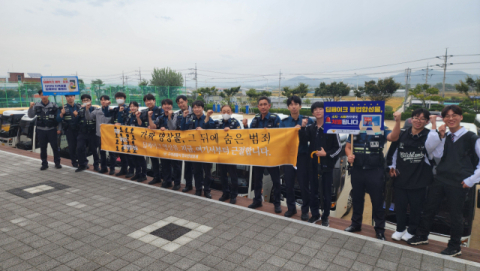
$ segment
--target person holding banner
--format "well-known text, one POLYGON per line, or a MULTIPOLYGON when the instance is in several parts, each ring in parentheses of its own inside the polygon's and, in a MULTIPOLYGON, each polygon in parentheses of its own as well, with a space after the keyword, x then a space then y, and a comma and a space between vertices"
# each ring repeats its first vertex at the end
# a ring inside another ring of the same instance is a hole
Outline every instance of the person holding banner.
MULTIPOLYGON (((234 164, 218 164, 217 167, 220 172, 222 185, 223 194, 219 199, 219 201, 225 201, 229 199, 231 204, 236 204, 236 198, 238 194, 238 181, 237 166, 234 164), (230 176, 231 182, 231 189, 228 182, 228 175, 230 176)), ((221 109, 222 119, 215 121, 216 129, 222 129, 227 132, 232 129, 241 129, 239 121, 231 117, 232 113, 232 108, 228 105, 223 105, 221 109)))
POLYGON ((56 104, 49 101, 49 96, 43 95, 43 91, 39 89, 38 93, 41 99, 41 101, 35 103, 31 102, 27 113, 29 118, 37 117, 36 123, 37 137, 39 141, 41 151, 40 155, 42 162, 41 170, 45 170, 48 168, 47 153, 47 148, 49 142, 54 155, 55 168, 59 169, 62 168, 60 161, 60 157, 58 149, 58 142, 57 135, 61 133, 61 125, 56 120, 58 108, 56 104))
MULTIPOLYGON (((118 106, 112 109, 111 112, 112 117, 111 118, 111 124, 120 125, 124 125, 124 114, 128 114, 129 108, 125 105, 126 95, 121 92, 117 92, 115 95, 116 102, 118 106)), ((120 158, 121 162, 121 170, 115 175, 115 169, 117 154, 110 151, 110 170, 109 175, 113 175, 118 176, 126 175, 128 172, 128 163, 127 156, 122 153, 118 154, 120 158)))
MULTIPOLYGON (((173 163, 177 161, 174 160, 161 158, 162 171, 162 175, 163 179, 162 188, 168 188, 172 187, 172 181, 174 183, 172 190, 180 190, 180 179, 181 175, 177 174, 173 175, 173 163)), ((157 117, 154 123, 155 123, 156 129, 160 129, 163 132, 167 130, 170 130, 168 126, 168 121, 172 120, 173 110, 172 112, 173 106, 173 101, 170 99, 165 99, 161 101, 163 113, 157 117)), ((173 128, 178 128, 177 126, 173 128)))
POLYGON ((111 122, 111 112, 109 108, 110 103, 110 97, 107 95, 103 95, 100 97, 101 107, 97 108, 92 111, 90 110, 85 110, 85 120, 90 121, 95 120, 96 126, 97 145, 100 151, 100 162, 101 168, 98 172, 102 174, 108 172, 107 164, 106 151, 103 151, 101 147, 101 133, 100 124, 106 124, 111 122))
MULTIPOLYGON (((309 172, 310 196, 307 200, 312 216, 307 222, 314 223, 322 219, 322 226, 329 227, 329 218, 332 200, 333 170, 342 148, 338 134, 328 134, 324 132, 324 106, 323 102, 314 102, 311 107, 311 111, 316 120, 313 125, 308 125, 308 122, 305 118, 302 123, 302 127, 299 133, 300 139, 300 144, 305 144, 310 142, 308 152, 310 156, 307 162, 309 172), (319 211, 320 207, 319 200, 319 185, 321 185, 322 196, 320 195, 323 200, 323 212, 321 218, 319 211)), ((308 188, 308 183, 305 184, 308 188)))
POLYGON ((96 119, 87 120, 85 115, 87 110, 91 112, 95 109, 91 105, 91 96, 88 94, 81 95, 82 105, 78 113, 78 126, 79 130, 77 139, 78 143, 77 152, 79 165, 77 170, 74 172, 80 172, 88 168, 88 163, 86 149, 86 145, 88 144, 89 149, 92 153, 94 161, 94 171, 100 171, 99 165, 99 161, 97 145, 96 130, 96 119))
MULTIPOLYGON (((128 174, 132 173, 131 180, 133 181, 142 182, 147 180, 146 175, 147 165, 144 156, 134 155, 127 155, 127 159, 129 160, 129 165, 131 165, 128 174), (132 171, 133 167, 136 170, 132 171)), ((138 111, 139 105, 136 101, 132 101, 129 105, 130 111, 126 118, 125 125, 135 127, 141 127, 142 122, 140 118, 141 113, 138 111)), ((129 175, 126 176, 127 179, 129 175)))
MULTIPOLYGON (((306 141, 300 142, 298 149, 297 162, 296 167, 289 165, 284 165, 284 176, 286 183, 287 205, 288 209, 283 216, 290 217, 297 213, 295 198, 294 187, 295 180, 297 180, 301 190, 302 202, 301 212, 302 211, 301 219, 306 222, 309 218, 309 203, 310 195, 308 171, 308 142, 306 141)), ((280 128, 292 127, 301 128, 303 120, 306 120, 308 126, 314 122, 310 118, 300 115, 300 110, 302 101, 298 96, 294 95, 287 99, 287 106, 291 116, 281 121, 280 128)))
MULTIPOLYGON (((182 120, 182 124, 181 126, 182 130, 192 130, 215 129, 215 124, 211 117, 213 110, 208 110, 207 115, 203 115, 204 107, 204 102, 196 100, 192 105, 194 116, 192 119, 187 118, 189 113, 188 111, 184 111, 184 117, 182 120)), ((195 185, 196 191, 195 195, 201 196, 203 187, 204 195, 207 198, 211 198, 210 188, 210 184, 209 180, 204 182, 204 171, 209 169, 207 163, 199 162, 193 162, 193 173, 195 180, 195 185)), ((192 185, 187 183, 186 186, 190 186, 192 185)))
MULTIPOLYGON (((162 108, 156 106, 156 100, 155 96, 149 93, 144 96, 143 99, 144 102, 147 107, 147 109, 141 111, 141 115, 140 118, 142 122, 140 126, 145 127, 152 129, 156 129, 156 125, 154 124, 154 120, 156 120, 163 112, 162 108)), ((151 168, 153 172, 153 179, 148 184, 152 185, 154 184, 161 183, 162 179, 161 180, 160 169, 159 158, 155 157, 150 157, 150 159, 152 166, 151 168)))
MULTIPOLYGON (((384 199, 385 177, 385 164, 383 150, 388 135, 391 131, 386 129, 383 133, 369 134, 365 131, 360 131, 359 135, 353 135, 353 148, 352 145, 351 136, 348 137, 345 152, 348 158, 348 162, 352 165, 351 174, 352 192, 352 204, 353 210, 352 219, 352 224, 344 230, 348 232, 354 232, 361 231, 361 227, 363 220, 364 200, 366 191, 370 195, 372 206, 372 214, 375 224, 376 238, 380 240, 385 240, 385 212, 383 208, 384 199)), ((360 126, 373 124, 373 118, 366 118, 360 121, 360 126)))
MULTIPOLYGON (((247 207, 250 208, 255 209, 263 206, 262 201, 263 177, 263 172, 267 169, 271 177, 274 191, 274 207, 275 213, 281 213, 282 211, 280 204, 281 193, 280 182, 280 170, 278 166, 272 167, 263 167, 253 166, 253 175, 255 196, 252 203, 247 207)), ((271 114, 269 111, 271 107, 271 100, 265 96, 260 96, 257 102, 260 114, 256 114, 248 128, 248 119, 243 119, 243 124, 245 128, 257 129, 260 128, 277 128, 280 126, 281 120, 276 114, 271 114)))
POLYGON ((77 145, 78 129, 78 112, 81 106, 75 103, 75 95, 65 95, 67 102, 61 109, 57 114, 57 122, 62 123, 62 128, 67 140, 70 159, 73 167, 78 167, 77 145))
MULTIPOLYGON (((189 119, 193 118, 193 112, 192 107, 188 105, 188 101, 186 95, 179 95, 176 99, 177 106, 181 109, 178 112, 174 113, 172 119, 168 119, 168 124, 169 130, 181 130, 181 124, 183 117, 184 112, 186 111, 188 112, 187 117, 189 119)), ((193 166, 192 162, 185 161, 184 164, 185 164, 184 177, 186 181, 186 184, 191 184, 185 186, 182 192, 187 192, 192 190, 193 166)), ((173 161, 173 170, 174 178, 181 178, 182 166, 182 161, 173 161)))

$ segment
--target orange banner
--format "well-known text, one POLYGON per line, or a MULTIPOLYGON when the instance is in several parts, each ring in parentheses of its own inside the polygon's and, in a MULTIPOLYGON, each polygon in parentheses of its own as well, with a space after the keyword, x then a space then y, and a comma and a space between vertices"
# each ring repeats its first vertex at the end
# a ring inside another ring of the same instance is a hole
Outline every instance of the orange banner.
POLYGON ((101 124, 101 144, 102 150, 128 154, 198 162, 216 163, 242 165, 251 165, 271 167, 282 165, 296 165, 299 140, 297 128, 251 129, 237 129, 226 132, 221 129, 207 130, 168 131, 152 130, 147 128, 106 124, 101 124))

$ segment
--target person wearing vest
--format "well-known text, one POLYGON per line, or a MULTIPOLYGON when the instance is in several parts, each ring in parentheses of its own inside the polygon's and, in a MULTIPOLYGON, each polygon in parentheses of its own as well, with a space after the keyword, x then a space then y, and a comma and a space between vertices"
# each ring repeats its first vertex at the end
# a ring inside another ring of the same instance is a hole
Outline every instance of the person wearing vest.
MULTIPOLYGON (((162 175, 163 179, 162 188, 168 188, 172 187, 172 182, 174 183, 173 190, 180 190, 180 174, 173 174, 173 168, 175 160, 161 158, 162 171, 162 175)), ((171 122, 173 115, 173 101, 170 99, 165 99, 161 102, 163 113, 155 119, 155 129, 159 129, 163 132, 167 131, 167 135, 169 130, 178 130, 178 126, 176 127, 171 127, 174 129, 170 129, 168 125, 169 119, 171 122)), ((167 143, 173 140, 168 137, 161 140, 167 143)))
MULTIPOLYGON (((127 155, 123 153, 119 153, 109 152, 110 158, 110 168, 109 175, 122 176, 128 174, 128 162, 127 155), (115 168, 116 164, 117 156, 120 157, 121 163, 121 170, 115 174, 115 168)), ((125 105, 126 97, 125 93, 117 92, 115 95, 115 99, 118 106, 111 110, 111 124, 120 125, 124 125, 125 115, 129 113, 129 108, 125 105)))
POLYGON ((457 256, 461 255, 461 239, 464 228, 463 215, 466 198, 469 189, 479 182, 480 178, 480 165, 479 161, 480 153, 480 142, 479 138, 475 133, 468 131, 460 125, 463 119, 462 110, 458 105, 449 105, 442 110, 441 114, 445 123, 439 127, 437 134, 436 129, 436 122, 433 115, 431 116, 432 128, 425 143, 427 150, 433 150, 432 155, 436 162, 438 158, 439 160, 434 177, 433 184, 428 187, 427 198, 422 219, 415 235, 407 242, 411 245, 415 245, 428 244, 428 236, 432 227, 436 213, 443 200, 446 198, 449 207, 450 229, 450 239, 447 247, 440 254, 452 256, 457 256), (450 132, 445 132, 448 126, 450 132))
MULTIPOLYGON (((168 126, 170 130, 181 130, 181 123, 183 119, 183 112, 188 111, 187 118, 193 118, 193 112, 192 107, 188 105, 188 101, 186 95, 180 95, 176 97, 176 102, 180 110, 174 114, 171 120, 168 120, 168 126)), ((185 161, 184 177, 187 185, 182 189, 182 192, 187 192, 192 189, 193 171, 193 166, 192 162, 185 161)), ((182 171, 182 161, 173 161, 173 169, 174 167, 173 174, 175 179, 180 179, 182 171)))
POLYGON ((101 150, 101 133, 100 124, 106 124, 111 123, 111 112, 109 108, 111 103, 109 95, 102 95, 100 98, 101 107, 93 110, 93 111, 89 110, 85 110, 85 118, 88 122, 94 120, 96 124, 96 136, 98 149, 100 150, 100 162, 101 168, 98 172, 102 174, 108 172, 106 151, 101 150))
MULTIPOLYGON (((273 185, 274 197, 274 209, 275 213, 281 213, 282 211, 280 204, 281 191, 280 182, 280 170, 278 166, 274 167, 264 167, 254 166, 252 174, 254 185, 255 196, 252 203, 247 207, 255 209, 262 206, 263 173, 266 169, 271 177, 273 185)), ((253 118, 249 128, 247 118, 242 120, 245 128, 257 129, 260 128, 278 128, 282 120, 275 114, 268 113, 271 107, 271 101, 267 96, 262 96, 258 98, 257 102, 260 113, 253 118)))
POLYGON ((75 95, 65 95, 66 101, 67 99, 67 104, 60 108, 57 114, 57 122, 62 124, 62 128, 67 140, 68 144, 68 149, 71 162, 73 167, 78 167, 77 145, 78 129, 78 112, 81 106, 75 103, 75 95))
POLYGON ((49 142, 54 155, 55 168, 59 169, 62 168, 60 161, 60 157, 58 147, 58 142, 57 135, 61 133, 61 129, 56 129, 59 125, 56 118, 58 112, 58 108, 56 104, 49 101, 49 96, 43 95, 43 91, 39 89, 38 93, 41 99, 41 101, 35 103, 31 102, 27 113, 29 118, 37 117, 36 122, 36 133, 40 146, 41 151, 40 155, 42 162, 41 170, 45 170, 48 168, 47 153, 47 148, 49 142))
MULTIPOLYGON (((206 115, 203 114, 204 106, 204 102, 196 100, 192 105, 194 116, 190 118, 188 117, 189 115, 188 111, 184 111, 184 117, 181 126, 182 130, 194 130, 215 129, 215 124, 211 117, 213 110, 208 110, 206 115)), ((193 173, 195 181, 195 187, 196 191, 195 195, 200 196, 202 195, 202 190, 203 188, 205 198, 211 198, 210 187, 210 183, 208 180, 204 182, 203 174, 205 170, 208 170, 208 166, 207 163, 201 162, 193 162, 193 173)), ((191 183, 186 183, 186 187, 190 185, 189 189, 191 190, 191 183)))
MULTIPOLYGON (((315 223, 321 219, 322 221, 322 226, 329 227, 329 218, 332 200, 333 171, 339 154, 342 150, 342 146, 338 134, 326 134, 323 127, 324 119, 324 106, 323 102, 314 102, 311 107, 312 113, 316 120, 313 124, 308 125, 309 121, 307 119, 303 119, 301 128, 299 132, 300 141, 300 145, 309 143, 306 164, 309 172, 307 176, 310 182, 304 183, 304 186, 310 186, 310 198, 306 199, 308 204, 306 212, 310 209, 312 215, 308 222, 315 223), (322 216, 320 216, 319 185, 322 185, 321 189, 322 193, 320 196, 323 200, 323 211, 322 216)), ((300 166, 297 161, 298 168, 300 166)))
POLYGON ((348 162, 352 165, 351 173, 352 195, 352 205, 353 211, 351 225, 344 230, 348 232, 354 232, 361 231, 361 227, 363 220, 364 200, 366 192, 370 195, 372 206, 372 216, 375 223, 374 227, 376 234, 376 238, 380 240, 385 240, 385 212, 383 208, 384 199, 385 177, 385 163, 383 149, 389 134, 392 130, 386 130, 382 133, 378 133, 373 135, 368 135, 365 131, 361 131, 358 135, 354 135, 354 142, 352 148, 351 139, 351 135, 349 135, 345 149, 345 152, 348 158, 348 162))
POLYGON ((92 154, 94 162, 94 171, 100 171, 99 164, 98 148, 97 144, 96 131, 96 119, 88 120, 86 118, 86 111, 92 112, 94 109, 91 105, 91 96, 88 94, 83 94, 81 97, 82 103, 81 107, 78 113, 78 123, 77 152, 79 165, 77 170, 74 172, 80 172, 88 168, 88 164, 86 148, 87 144, 89 150, 92 154))
MULTIPOLYGON (((286 217, 291 217, 297 213, 294 186, 296 179, 301 191, 302 205, 301 210, 302 212, 301 219, 306 222, 309 218, 309 202, 310 194, 308 172, 307 168, 308 162, 308 142, 303 142, 299 144, 297 156, 297 166, 287 165, 283 166, 284 172, 284 179, 286 187, 286 198, 288 210, 284 215, 286 217)), ((291 127, 300 128, 305 117, 309 125, 313 123, 311 119, 305 116, 300 115, 300 110, 302 101, 298 96, 294 95, 286 100, 288 110, 291 112, 289 117, 281 121, 280 128, 286 128, 291 127)))
MULTIPOLYGON (((163 112, 162 108, 156 106, 156 101, 155 96, 149 93, 144 96, 143 100, 147 109, 141 111, 141 116, 140 118, 142 122, 141 126, 151 129, 156 129, 156 126, 154 122, 163 112)), ((160 166, 158 157, 150 157, 150 159, 152 166, 151 168, 153 172, 153 178, 148 184, 152 185, 155 184, 160 184, 162 180, 160 172, 160 166)))
MULTIPOLYGON (((147 167, 144 155, 143 156, 131 154, 127 154, 127 157, 130 168, 129 169, 129 173, 124 177, 131 178, 132 181, 142 182, 147 180, 146 175, 147 167)), ((129 105, 129 112, 127 116, 126 114, 125 121, 125 125, 133 127, 142 127, 142 122, 140 118, 141 114, 139 110, 138 112, 139 105, 136 101, 132 101, 129 105)))
MULTIPOLYGON (((236 198, 238 194, 238 178, 237 167, 235 163, 231 164, 217 164, 217 168, 220 173, 221 180, 223 193, 219 200, 220 201, 225 201, 229 199, 231 204, 236 204, 236 198), (228 176, 230 176, 231 185, 229 185, 228 176)), ((231 117, 232 113, 232 108, 228 105, 223 105, 221 109, 222 119, 215 121, 216 129, 222 129, 227 132, 233 129, 241 129, 240 122, 234 118, 231 117)))
POLYGON ((390 149, 394 150, 392 161, 390 168, 390 175, 393 179, 393 185, 395 205, 396 223, 396 230, 392 235, 392 239, 399 241, 401 240, 408 241, 415 233, 419 224, 426 194, 426 188, 433 180, 433 175, 432 168, 427 151, 425 147, 425 142, 430 130, 426 129, 430 115, 429 111, 423 108, 419 108, 412 112, 412 127, 405 130, 400 130, 401 116, 400 112, 393 113, 396 122, 395 127, 390 135, 392 142, 390 149), (409 210, 408 223, 408 231, 407 228, 407 210, 409 210))

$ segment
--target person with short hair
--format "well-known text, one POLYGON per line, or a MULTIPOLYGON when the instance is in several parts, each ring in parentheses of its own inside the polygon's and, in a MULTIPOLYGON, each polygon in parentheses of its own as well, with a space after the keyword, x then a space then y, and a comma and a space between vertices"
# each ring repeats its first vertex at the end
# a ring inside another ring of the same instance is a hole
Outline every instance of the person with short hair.
POLYGON ((309 181, 304 186, 310 186, 310 197, 307 201, 307 208, 306 213, 310 209, 312 215, 308 220, 309 223, 315 223, 321 219, 322 226, 329 227, 329 218, 332 200, 333 171, 340 152, 342 148, 338 134, 328 134, 324 132, 324 102, 316 102, 311 105, 311 111, 316 120, 312 125, 308 125, 308 121, 304 118, 299 134, 300 144, 305 144, 309 143, 308 152, 308 162, 307 162, 309 174, 308 175, 309 181), (320 183, 322 194, 320 196, 323 200, 323 212, 320 217, 319 187, 320 183), (318 177, 321 175, 321 183, 318 177))
POLYGON ((431 115, 432 128, 429 133, 425 143, 425 147, 436 161, 440 160, 437 165, 433 183, 428 188, 426 204, 424 206, 423 217, 417 230, 415 235, 408 242, 409 245, 415 245, 428 244, 428 237, 433 225, 434 219, 437 211, 443 200, 446 198, 449 209, 450 233, 450 238, 447 248, 442 251, 441 254, 451 256, 457 256, 461 255, 461 239, 464 228, 463 217, 465 201, 470 188, 480 181, 480 165, 479 161, 480 153, 480 141, 478 135, 461 126, 463 115, 462 109, 456 105, 450 105, 444 107, 441 113, 444 123, 438 129, 438 134, 436 131, 436 116, 431 115), (448 126, 449 132, 445 131, 448 126))
MULTIPOLYGON (((308 142, 304 141, 299 143, 297 158, 297 166, 287 165, 283 165, 284 173, 284 177, 286 188, 286 196, 288 211, 283 215, 286 217, 291 217, 297 213, 294 186, 296 179, 301 191, 302 204, 301 211, 301 219, 305 221, 309 220, 309 204, 310 196, 308 170, 307 167, 309 159, 307 151, 308 151, 308 142)), ((307 125, 311 125, 314 122, 307 116, 300 115, 300 112, 302 101, 300 97, 293 95, 286 100, 287 107, 290 112, 290 116, 282 121, 279 128, 295 127, 300 129, 304 118, 307 122, 307 125)))
MULTIPOLYGON (((196 100, 192 105, 194 115, 190 119, 188 116, 190 115, 188 111, 184 111, 184 113, 181 126, 182 130, 194 130, 215 129, 215 124, 211 117, 213 110, 208 110, 206 115, 203 114, 204 106, 203 101, 196 100)), ((210 187, 210 183, 208 180, 204 182, 204 178, 203 176, 205 168, 208 170, 208 166, 207 163, 201 162, 193 162, 193 173, 195 181, 195 187, 196 191, 195 195, 200 196, 202 195, 202 189, 204 192, 204 196, 207 198, 211 198, 210 187)))
POLYGON ((63 105, 60 109, 57 114, 57 122, 62 124, 62 128, 67 140, 70 159, 73 167, 78 167, 77 145, 78 129, 78 112, 81 106, 75 103, 75 95, 65 95, 67 103, 63 105))
MULTIPOLYGON (((217 169, 220 173, 221 180, 223 193, 219 200, 220 201, 225 201, 229 199, 231 204, 235 204, 238 193, 238 178, 237 167, 235 163, 229 164, 217 164, 217 169), (229 185, 228 176, 230 176, 231 185, 229 185)), ((232 108, 227 104, 221 107, 222 119, 215 121, 216 129, 222 129, 227 132, 233 129, 241 129, 239 121, 232 117, 232 108)))
POLYGON ((401 240, 408 241, 415 234, 419 224, 426 194, 426 190, 433 180, 433 173, 427 149, 425 147, 425 142, 430 131, 424 127, 429 123, 430 112, 424 108, 420 108, 413 111, 411 115, 412 119, 412 127, 400 130, 401 114, 400 112, 394 114, 394 118, 396 122, 395 127, 389 135, 392 142, 390 148, 394 150, 392 158, 392 164, 389 168, 390 177, 395 178, 393 182, 395 203, 396 224, 396 230, 392 235, 392 239, 399 241, 401 240), (409 215, 407 219, 407 210, 410 210, 409 215), (408 219, 408 230, 407 227, 407 221, 408 219))
MULTIPOLYGON (((184 95, 180 95, 176 97, 176 101, 177 105, 180 109, 178 112, 174 113, 172 119, 168 121, 168 128, 171 130, 181 130, 181 124, 184 117, 184 112, 187 111, 188 113, 186 118, 193 119, 194 116, 192 108, 188 104, 188 98, 184 95)), ((184 161, 185 167, 184 172, 184 176, 186 183, 185 187, 182 190, 182 192, 187 192, 192 190, 193 184, 192 186, 193 174, 193 163, 188 161, 184 161)), ((173 172, 174 178, 181 178, 182 170, 182 161, 173 161, 173 172)))
POLYGON ((85 120, 90 121, 95 120, 96 126, 96 133, 97 145, 100 152, 100 169, 98 172, 102 174, 108 172, 106 151, 101 150, 101 133, 100 124, 107 124, 111 122, 111 112, 109 108, 110 103, 110 97, 107 95, 103 95, 100 97, 101 107, 94 109, 93 111, 89 110, 85 110, 85 120))
POLYGON ((49 95, 44 95, 42 89, 38 91, 41 101, 37 102, 31 102, 27 114, 29 118, 37 117, 36 124, 36 136, 38 139, 40 146, 42 165, 40 170, 44 170, 48 169, 47 152, 47 147, 50 142, 54 157, 55 168, 59 169, 63 167, 60 165, 61 158, 58 149, 58 140, 57 135, 61 134, 61 125, 57 121, 57 116, 58 108, 56 104, 49 101, 49 95))
MULTIPOLYGON (((282 211, 280 204, 281 193, 280 180, 280 169, 278 166, 272 167, 253 166, 253 176, 255 196, 252 203, 247 207, 254 209, 258 208, 262 206, 263 174, 266 168, 271 177, 273 185, 274 196, 273 200, 275 213, 281 213, 282 211)), ((271 105, 271 99, 265 96, 258 97, 257 103, 260 113, 255 115, 249 127, 248 126, 248 119, 243 119, 243 124, 245 128, 255 129, 262 128, 277 128, 280 126, 281 120, 277 115, 269 112, 271 105)))
MULTIPOLYGON (((117 106, 111 110, 111 123, 117 125, 124 125, 124 116, 129 113, 129 108, 125 105, 126 99, 126 94, 122 92, 118 92, 114 95, 117 106)), ((119 153, 109 152, 110 158, 110 170, 109 175, 122 176, 128 174, 128 162, 127 155, 123 153, 119 153), (121 163, 121 170, 115 174, 115 168, 116 164, 117 156, 120 157, 121 163)))
MULTIPOLYGON (((126 178, 131 178, 132 181, 142 182, 147 180, 146 175, 147 167, 146 162, 144 156, 132 154, 127 154, 127 158, 129 161, 129 174, 126 175, 126 178)), ((125 125, 133 127, 142 127, 142 122, 140 118, 141 114, 139 110, 139 106, 138 102, 132 101, 129 105, 130 112, 126 116, 125 125)))
POLYGON ((78 113, 78 123, 77 150, 76 150, 78 157, 78 169, 74 172, 80 172, 88 168, 88 164, 86 148, 87 144, 89 150, 92 154, 94 162, 94 171, 100 171, 99 165, 99 161, 96 132, 96 119, 86 120, 86 111, 92 112, 95 108, 91 106, 91 96, 88 94, 83 94, 81 97, 82 104, 78 113))

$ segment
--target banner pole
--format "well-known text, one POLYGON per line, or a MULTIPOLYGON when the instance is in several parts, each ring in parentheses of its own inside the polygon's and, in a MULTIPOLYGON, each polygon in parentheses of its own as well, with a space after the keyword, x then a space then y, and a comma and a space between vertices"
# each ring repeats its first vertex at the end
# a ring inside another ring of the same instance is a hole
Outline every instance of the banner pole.
POLYGON ((249 174, 249 178, 248 193, 248 197, 249 199, 253 198, 251 194, 252 180, 253 170, 253 166, 250 166, 249 174))

